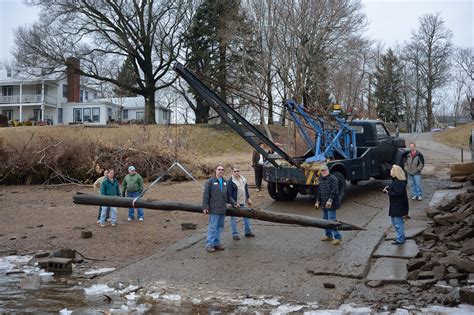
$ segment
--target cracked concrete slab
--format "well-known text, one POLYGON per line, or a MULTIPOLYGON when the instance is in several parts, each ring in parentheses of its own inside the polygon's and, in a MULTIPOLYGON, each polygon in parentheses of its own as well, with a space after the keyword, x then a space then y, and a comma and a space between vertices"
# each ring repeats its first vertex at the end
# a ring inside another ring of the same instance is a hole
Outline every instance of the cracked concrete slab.
POLYGON ((414 240, 408 240, 402 245, 392 245, 392 242, 390 241, 383 242, 377 249, 373 255, 373 257, 382 257, 405 258, 413 258, 418 254, 419 250, 418 246, 414 240))
POLYGON ((367 277, 367 281, 380 281, 384 283, 390 283, 405 282, 408 271, 406 265, 409 260, 397 258, 388 258, 384 257, 376 260, 369 273, 367 277))

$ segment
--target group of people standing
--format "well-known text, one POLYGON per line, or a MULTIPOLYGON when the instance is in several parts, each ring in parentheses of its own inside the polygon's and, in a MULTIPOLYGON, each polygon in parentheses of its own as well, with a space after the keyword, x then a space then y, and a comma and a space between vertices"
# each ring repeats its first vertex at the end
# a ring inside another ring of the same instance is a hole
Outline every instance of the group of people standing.
MULTIPOLYGON (((203 194, 202 203, 203 212, 209 215, 206 248, 207 252, 211 253, 225 249, 221 241, 221 234, 224 227, 227 205, 229 204, 236 208, 248 207, 252 205, 248 188, 247 180, 240 173, 240 169, 237 165, 232 167, 232 176, 226 181, 224 175, 225 169, 223 165, 218 165, 215 169, 215 175, 206 181, 203 194)), ((252 232, 250 218, 244 218, 244 233, 245 237, 255 237, 255 234, 252 232)), ((235 216, 231 218, 231 225, 232 235, 234 240, 240 240, 235 216)))
MULTIPOLYGON (((108 196, 114 196, 118 197, 120 196, 134 198, 139 197, 144 189, 143 180, 140 174, 137 173, 134 166, 128 166, 128 173, 125 177, 122 183, 122 189, 121 189, 118 181, 115 177, 114 169, 108 169, 104 170, 104 176, 100 177, 94 184, 94 188, 99 191, 101 195, 108 196)), ((116 218, 116 208, 109 206, 101 206, 99 209, 98 221, 97 222, 101 227, 105 227, 106 219, 109 219, 112 227, 116 226, 117 221, 116 218)), ((144 221, 144 212, 143 208, 136 208, 130 207, 128 214, 128 221, 131 221, 135 220, 135 208, 137 212, 137 219, 140 221, 144 221)))

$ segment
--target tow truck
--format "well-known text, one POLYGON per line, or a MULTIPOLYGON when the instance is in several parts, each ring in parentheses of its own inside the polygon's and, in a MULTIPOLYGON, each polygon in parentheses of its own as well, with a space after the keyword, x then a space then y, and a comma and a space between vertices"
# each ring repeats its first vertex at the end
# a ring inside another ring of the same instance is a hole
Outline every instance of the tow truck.
POLYGON ((201 97, 214 109, 221 118, 227 124, 258 152, 264 156, 264 178, 267 183, 268 193, 274 199, 280 201, 293 201, 298 194, 309 195, 316 195, 318 186, 319 168, 322 164, 327 164, 331 174, 337 177, 339 182, 339 197, 341 202, 345 195, 347 181, 355 185, 360 181, 372 178, 379 179, 390 179, 390 170, 393 164, 402 166, 406 147, 405 140, 397 135, 392 137, 382 121, 375 120, 365 120, 353 119, 349 120, 341 115, 340 107, 335 106, 328 119, 321 116, 314 117, 305 110, 304 106, 290 99, 285 104, 307 147, 306 153, 301 156, 290 156, 279 146, 272 141, 230 106, 204 83, 190 70, 180 63, 176 63, 174 69, 189 85, 201 97), (264 143, 270 150, 262 148, 259 143, 264 143), (314 132, 314 138, 308 132, 308 128, 314 132))

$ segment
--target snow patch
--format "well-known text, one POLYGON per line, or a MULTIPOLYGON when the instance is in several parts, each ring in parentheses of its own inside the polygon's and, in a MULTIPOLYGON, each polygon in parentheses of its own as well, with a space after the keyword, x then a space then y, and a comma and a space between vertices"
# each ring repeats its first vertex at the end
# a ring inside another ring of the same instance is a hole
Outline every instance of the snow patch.
POLYGON ((99 268, 101 269, 96 269, 87 271, 83 274, 88 276, 93 275, 98 275, 108 273, 113 271, 117 269, 115 268, 99 268))
POLYGON ((180 295, 174 294, 165 294, 161 296, 163 297, 162 298, 166 300, 173 301, 180 301, 182 299, 180 295))
POLYGON ((59 313, 61 315, 71 315, 72 313, 72 311, 67 309, 67 308, 60 310, 59 313))
POLYGON ((282 305, 281 305, 277 308, 274 310, 272 310, 271 314, 276 314, 274 315, 281 314, 285 314, 298 311, 302 309, 305 306, 300 305, 296 305, 284 304, 282 305))
POLYGON ((274 298, 272 299, 264 299, 263 303, 264 302, 266 304, 273 306, 277 306, 281 304, 278 300, 279 299, 274 299, 274 298))
POLYGON ((88 295, 96 295, 109 292, 113 292, 114 290, 114 289, 104 284, 96 284, 88 288, 84 288, 85 294, 88 295))
POLYGON ((263 305, 264 302, 260 300, 250 299, 252 298, 248 298, 241 301, 241 305, 255 306, 259 306, 263 305))

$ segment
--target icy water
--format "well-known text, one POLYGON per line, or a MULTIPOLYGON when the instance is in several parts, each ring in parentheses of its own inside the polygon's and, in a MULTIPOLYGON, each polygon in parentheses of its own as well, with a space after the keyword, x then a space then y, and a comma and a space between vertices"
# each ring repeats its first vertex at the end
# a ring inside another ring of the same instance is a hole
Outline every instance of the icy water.
MULTIPOLYGON (((73 276, 65 277, 55 277, 50 273, 28 264, 32 257, 28 256, 8 256, 0 258, 0 313, 65 314, 102 314, 106 313, 127 314, 238 314, 305 314, 312 315, 377 314, 368 307, 363 307, 350 304, 345 304, 334 310, 319 310, 317 303, 300 305, 285 304, 276 298, 267 297, 232 299, 226 301, 210 298, 184 298, 175 293, 143 292, 139 289, 140 294, 133 292, 138 288, 131 286, 127 287, 113 288, 73 276)), ((381 314, 395 314, 399 315, 412 314, 453 314, 460 315, 474 314, 474 306, 466 305, 461 305, 455 308, 450 308, 435 306, 419 310, 413 308, 399 309, 392 313, 386 312, 381 314)), ((220 295, 215 292, 214 297, 220 295)))

